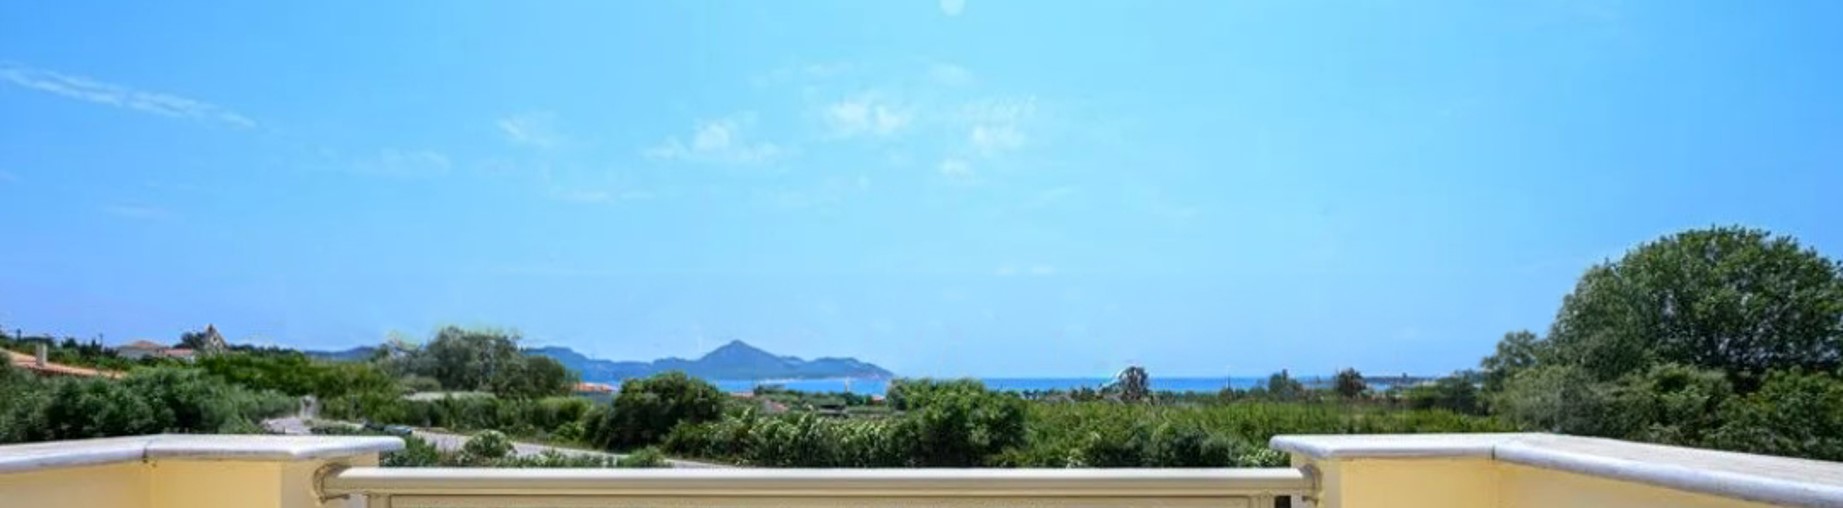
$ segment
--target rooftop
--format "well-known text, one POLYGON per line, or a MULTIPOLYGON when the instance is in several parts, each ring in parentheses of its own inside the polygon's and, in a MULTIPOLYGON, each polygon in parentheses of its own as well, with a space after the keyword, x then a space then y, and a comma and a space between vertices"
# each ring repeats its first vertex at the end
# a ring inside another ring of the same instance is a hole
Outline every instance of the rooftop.
POLYGON ((124 375, 121 372, 80 367, 48 362, 42 365, 37 362, 36 356, 12 351, 6 351, 10 363, 15 367, 43 374, 84 377, 101 377, 118 378, 124 375))

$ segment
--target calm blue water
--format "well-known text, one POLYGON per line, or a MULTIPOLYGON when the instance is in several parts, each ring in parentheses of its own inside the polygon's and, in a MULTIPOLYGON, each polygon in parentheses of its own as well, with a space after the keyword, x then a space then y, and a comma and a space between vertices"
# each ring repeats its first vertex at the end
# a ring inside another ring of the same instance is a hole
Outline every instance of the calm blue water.
MULTIPOLYGON (((746 392, 761 384, 777 385, 793 390, 813 392, 846 392, 879 395, 884 394, 888 386, 888 380, 862 379, 815 379, 764 382, 747 380, 712 380, 724 392, 746 392)), ((1241 377, 1211 378, 1153 377, 1150 382, 1153 389, 1159 391, 1200 392, 1216 392, 1226 387, 1245 389, 1266 382, 1266 378, 1241 377)), ((1015 391, 1061 389, 1065 390, 1084 387, 1099 388, 1112 378, 981 378, 988 388, 1015 391)), ((1313 379, 1308 377, 1301 380, 1309 384, 1313 379)))

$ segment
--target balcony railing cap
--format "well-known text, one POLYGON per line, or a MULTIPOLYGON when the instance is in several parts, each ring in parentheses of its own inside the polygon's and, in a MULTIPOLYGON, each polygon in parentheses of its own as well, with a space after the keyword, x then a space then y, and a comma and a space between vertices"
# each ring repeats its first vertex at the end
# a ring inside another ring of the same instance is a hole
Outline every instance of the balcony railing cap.
POLYGON ((1791 506, 1843 506, 1843 463, 1650 444, 1607 439, 1535 433, 1506 433, 1500 434, 1330 435, 1286 435, 1273 437, 1270 447, 1318 460, 1407 459, 1482 459, 1723 496, 1791 506))
POLYGON ((275 436, 253 435, 168 435, 155 435, 79 440, 0 446, 0 473, 150 460, 229 460, 252 461, 296 461, 351 456, 399 450, 404 446, 402 439, 385 436, 275 436))

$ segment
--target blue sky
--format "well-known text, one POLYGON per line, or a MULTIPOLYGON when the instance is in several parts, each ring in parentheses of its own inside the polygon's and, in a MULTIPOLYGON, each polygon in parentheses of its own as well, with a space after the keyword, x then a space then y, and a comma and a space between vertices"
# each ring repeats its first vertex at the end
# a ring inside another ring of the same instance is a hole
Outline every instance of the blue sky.
POLYGON ((853 355, 911 375, 1103 375, 1135 362, 1157 375, 1260 375, 1276 370, 1440 373, 1473 365, 1509 329, 1545 330, 1561 298, 1588 265, 1667 232, 1713 224, 1745 224, 1793 235, 1833 257, 1843 255, 1843 48, 1843 4, 1832 2, 1365 1, 1361 2, 1097 2, 952 0, 903 2, 163 2, 147 5, 69 1, 0 3, 0 242, 0 325, 125 342, 216 324, 233 340, 322 348, 374 343, 394 330, 420 337, 444 322, 517 328, 531 341, 624 360, 695 354, 733 338, 789 355, 853 355))

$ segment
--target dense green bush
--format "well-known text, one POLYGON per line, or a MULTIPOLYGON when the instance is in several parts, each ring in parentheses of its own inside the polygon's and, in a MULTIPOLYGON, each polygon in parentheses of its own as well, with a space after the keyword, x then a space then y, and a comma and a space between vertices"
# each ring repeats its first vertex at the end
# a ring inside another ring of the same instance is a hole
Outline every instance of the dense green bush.
POLYGON ((1478 390, 1473 381, 1465 374, 1456 374, 1435 380, 1430 383, 1409 387, 1401 391, 1409 409, 1439 409, 1464 414, 1483 414, 1485 407, 1478 390))
POLYGON ((961 380, 941 383, 922 382, 906 383, 903 404, 908 412, 897 421, 896 433, 903 438, 912 439, 914 449, 912 456, 918 467, 969 467, 988 463, 989 459, 1007 449, 1022 445, 1025 441, 1027 404, 1013 393, 989 391, 979 381, 961 380))
POLYGON ((394 379, 373 364, 358 362, 331 362, 314 360, 299 352, 284 350, 259 350, 246 352, 233 352, 201 356, 196 362, 198 367, 232 383, 259 390, 272 390, 291 395, 315 395, 323 400, 353 393, 393 393, 399 390, 394 379))
POLYGON ((1843 381, 1836 376, 1787 371, 1770 375, 1759 390, 1744 397, 1730 398, 1720 407, 1722 425, 1711 433, 1708 443, 1715 447, 1746 452, 1796 456, 1833 461, 1843 461, 1843 381))
POLYGON ((498 431, 488 430, 473 435, 463 444, 460 456, 462 462, 473 464, 486 464, 512 455, 514 448, 514 443, 505 434, 498 431))
POLYGON ((7 403, 0 407, 0 442, 28 442, 161 433, 247 433, 257 431, 259 420, 286 413, 296 408, 296 399, 274 392, 259 392, 232 385, 195 369, 147 368, 135 370, 124 379, 80 378, 35 379, 3 374, 5 386, 0 391, 7 403))
POLYGON ((571 443, 584 439, 584 424, 594 406, 587 400, 580 397, 566 396, 537 399, 502 399, 490 396, 455 396, 424 400, 412 400, 385 393, 363 393, 329 400, 323 404, 322 417, 354 421, 367 420, 376 422, 461 431, 496 430, 517 436, 571 443))
POLYGON ((657 447, 645 447, 623 457, 616 462, 616 467, 627 468, 660 468, 671 467, 664 456, 657 447))
POLYGON ((695 424, 715 420, 721 416, 727 397, 713 385, 700 379, 692 378, 681 372, 669 372, 646 378, 625 381, 608 411, 597 412, 596 417, 585 427, 585 433, 594 445, 608 449, 626 449, 647 446, 662 442, 673 429, 682 424, 695 424))

